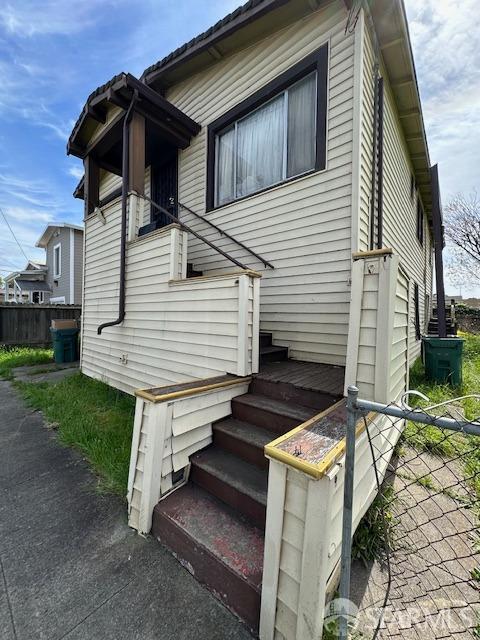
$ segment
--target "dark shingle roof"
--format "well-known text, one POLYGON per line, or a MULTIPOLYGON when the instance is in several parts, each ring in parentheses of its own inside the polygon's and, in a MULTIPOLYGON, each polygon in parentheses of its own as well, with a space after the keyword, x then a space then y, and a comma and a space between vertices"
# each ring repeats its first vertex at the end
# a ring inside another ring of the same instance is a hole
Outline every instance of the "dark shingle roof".
POLYGON ((126 75, 125 72, 121 72, 102 85, 98 87, 89 95, 81 112, 79 116, 72 129, 67 146, 67 154, 68 152, 68 146, 73 140, 84 118, 86 117, 89 103, 94 98, 104 92, 111 87, 123 77, 126 75))

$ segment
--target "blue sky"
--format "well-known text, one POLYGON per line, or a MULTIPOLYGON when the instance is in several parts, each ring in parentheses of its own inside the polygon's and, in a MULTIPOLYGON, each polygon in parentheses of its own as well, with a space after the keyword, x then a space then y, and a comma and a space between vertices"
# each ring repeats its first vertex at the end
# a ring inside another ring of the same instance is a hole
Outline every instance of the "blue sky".
MULTIPOLYGON (((10 2, 0 1, 0 182, 0 204, 28 256, 40 260, 45 256, 34 245, 44 226, 51 220, 81 223, 82 203, 73 199, 72 192, 81 174, 81 161, 65 156, 66 139, 89 93, 119 71, 129 71, 139 76, 145 68, 215 22, 238 5, 237 0, 139 0, 133 4, 130 0, 43 0, 17 0, 10 2)), ((432 162, 439 162, 443 201, 458 190, 467 192, 480 185, 480 52, 477 45, 480 40, 480 28, 474 19, 477 12, 475 0, 406 0, 432 162)), ((0 274, 24 266, 25 261, 4 223, 0 218, 0 274)))

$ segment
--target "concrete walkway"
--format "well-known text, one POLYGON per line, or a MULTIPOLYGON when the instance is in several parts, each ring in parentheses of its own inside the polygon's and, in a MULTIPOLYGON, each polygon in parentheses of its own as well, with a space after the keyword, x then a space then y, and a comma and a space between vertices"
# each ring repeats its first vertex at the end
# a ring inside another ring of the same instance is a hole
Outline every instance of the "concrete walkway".
POLYGON ((47 430, 41 414, 25 408, 15 389, 8 382, 0 381, 0 639, 5 640, 81 640, 184 640, 247 640, 251 637, 241 624, 164 549, 154 540, 141 538, 126 526, 126 506, 118 498, 98 495, 95 491, 96 483, 85 462, 77 453, 58 444, 53 432, 47 430))

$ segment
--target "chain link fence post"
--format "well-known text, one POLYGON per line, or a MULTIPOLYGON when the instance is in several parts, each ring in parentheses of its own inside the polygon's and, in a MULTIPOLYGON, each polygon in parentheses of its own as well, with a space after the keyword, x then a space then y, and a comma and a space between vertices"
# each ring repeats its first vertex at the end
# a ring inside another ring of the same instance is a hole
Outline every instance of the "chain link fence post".
POLYGON ((339 592, 341 604, 339 622, 339 640, 348 640, 348 615, 347 604, 350 594, 350 583, 352 536, 353 504, 354 478, 355 454, 356 426, 358 412, 357 401, 359 389, 351 384, 348 388, 347 403, 347 421, 345 467, 344 490, 344 498, 342 532, 341 563, 341 575, 339 592))

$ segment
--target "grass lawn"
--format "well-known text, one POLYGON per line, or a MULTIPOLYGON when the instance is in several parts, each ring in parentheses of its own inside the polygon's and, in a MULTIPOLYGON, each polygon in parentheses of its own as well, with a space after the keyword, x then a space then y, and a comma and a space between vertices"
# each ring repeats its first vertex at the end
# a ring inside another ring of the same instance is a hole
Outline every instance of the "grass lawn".
MULTIPOLYGON (((480 437, 457 435, 431 426, 408 422, 397 446, 407 445, 419 451, 424 451, 447 458, 456 458, 461 454, 464 475, 469 481, 478 498, 480 498, 480 437)), ((453 388, 448 385, 442 385, 426 380, 423 364, 419 358, 410 370, 410 389, 419 391, 429 398, 429 403, 411 396, 409 402, 417 406, 425 407, 465 395, 480 394, 480 335, 460 334, 464 339, 463 382, 461 388, 453 388)), ((367 563, 376 558, 380 558, 385 548, 385 517, 389 525, 393 523, 392 508, 396 496, 388 484, 375 499, 359 525, 355 534, 353 544, 353 557, 367 563)), ((464 410, 466 420, 480 420, 480 400, 473 398, 465 398, 454 405, 464 410)), ((447 406, 434 412, 440 415, 451 415, 451 408, 447 406)), ((420 483, 426 486, 428 482, 427 477, 420 483)))
POLYGON ((0 378, 8 379, 12 379, 12 369, 22 366, 42 364, 53 362, 53 351, 50 349, 46 349, 27 347, 12 347, 12 348, 0 346, 0 378))
MULTIPOLYGON (((435 427, 420 425, 408 422, 401 441, 417 449, 448 457, 454 457, 461 453, 466 478, 472 478, 471 484, 480 499, 480 438, 475 436, 470 437, 449 435, 445 438, 445 432, 435 427)), ((480 335, 460 334, 464 339, 463 383, 461 387, 453 389, 448 385, 441 385, 425 380, 423 366, 419 359, 411 369, 410 380, 410 388, 418 390, 427 396, 430 401, 415 400, 415 404, 419 406, 426 406, 443 402, 456 397, 474 394, 480 395, 480 335)), ((480 419, 480 400, 475 398, 465 398, 456 403, 457 407, 463 411, 466 419, 472 421, 480 419)), ((447 406, 439 408, 436 412, 440 415, 453 415, 451 407, 447 406)))
MULTIPOLYGON (((125 498, 126 494, 135 402, 134 398, 112 388, 105 384, 77 373, 56 384, 15 382, 29 406, 42 411, 46 420, 54 426, 60 443, 77 448, 89 462, 98 476, 98 487, 100 491, 115 493, 125 498)), ((47 349, 17 348, 13 349, 0 349, 0 377, 12 379, 12 369, 19 366, 42 364, 52 362, 52 351, 47 349)))

